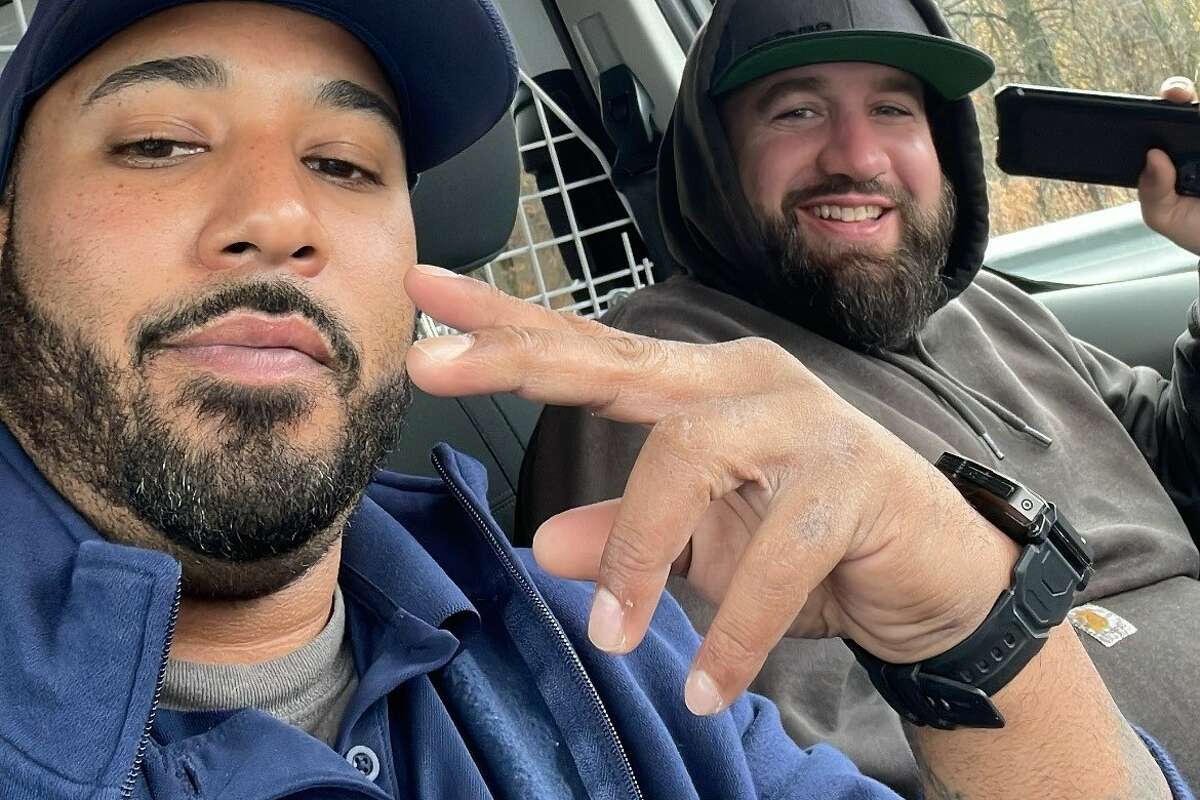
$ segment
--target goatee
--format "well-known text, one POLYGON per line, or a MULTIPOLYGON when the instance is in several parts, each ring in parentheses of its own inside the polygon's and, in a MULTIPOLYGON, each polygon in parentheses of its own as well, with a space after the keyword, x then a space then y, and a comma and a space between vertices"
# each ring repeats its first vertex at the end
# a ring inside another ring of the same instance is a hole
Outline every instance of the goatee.
POLYGON ((368 389, 362 386, 357 351, 339 321, 309 297, 301 286, 280 278, 235 283, 140 322, 129 339, 136 343, 131 361, 123 364, 106 355, 83 331, 69 331, 35 303, 20 277, 29 269, 11 225, 0 264, 0 411, 47 474, 67 475, 116 508, 140 521, 151 534, 121 543, 167 550, 184 561, 184 592, 224 598, 250 598, 272 593, 299 576, 326 553, 341 533, 339 525, 360 498, 384 454, 397 443, 412 390, 403 370, 368 389), (268 314, 299 314, 316 326, 330 343, 335 364, 329 394, 338 398, 344 413, 321 445, 301 446, 289 434, 310 415, 317 400, 312 387, 251 388, 209 377, 195 378, 168 392, 153 393, 144 372, 164 338, 207 323, 237 308, 268 314), (218 423, 216 435, 198 433, 204 421, 218 423))

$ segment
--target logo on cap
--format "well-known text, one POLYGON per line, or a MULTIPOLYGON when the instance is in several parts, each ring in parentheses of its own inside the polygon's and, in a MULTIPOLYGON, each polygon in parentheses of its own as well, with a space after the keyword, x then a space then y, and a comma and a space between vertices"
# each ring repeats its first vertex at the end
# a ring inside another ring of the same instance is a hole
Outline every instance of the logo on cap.
POLYGON ((753 49, 765 43, 798 35, 803 35, 815 33, 831 31, 833 27, 832 23, 825 21, 821 21, 815 23, 802 25, 796 28, 780 31, 768 37, 757 42, 749 49, 753 49))

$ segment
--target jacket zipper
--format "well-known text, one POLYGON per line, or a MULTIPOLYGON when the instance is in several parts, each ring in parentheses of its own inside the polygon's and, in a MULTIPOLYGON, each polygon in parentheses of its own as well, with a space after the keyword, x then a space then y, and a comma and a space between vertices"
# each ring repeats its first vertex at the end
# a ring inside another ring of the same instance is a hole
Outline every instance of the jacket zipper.
POLYGON ((533 604, 543 622, 552 629, 561 649, 571 664, 578 680, 589 696, 602 719, 610 740, 617 752, 624 770, 631 795, 638 800, 645 800, 624 746, 598 692, 583 666, 569 638, 542 597, 515 565, 509 555, 497 540, 480 513, 450 477, 439 456, 435 453, 432 458, 434 466, 459 503, 473 519, 494 553, 533 604))
POLYGON ((171 611, 169 617, 150 711, 136 751, 135 759, 121 789, 121 797, 125 800, 131 800, 149 743, 151 732, 156 716, 161 694, 165 681, 167 666, 175 628, 180 607, 182 582, 181 577, 177 582, 171 611))

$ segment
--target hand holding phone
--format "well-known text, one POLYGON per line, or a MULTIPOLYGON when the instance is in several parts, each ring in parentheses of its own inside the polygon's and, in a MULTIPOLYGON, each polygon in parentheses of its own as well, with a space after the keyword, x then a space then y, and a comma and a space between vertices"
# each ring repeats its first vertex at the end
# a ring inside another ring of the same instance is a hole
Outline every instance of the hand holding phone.
POLYGON ((1180 104, 1166 99, 1036 86, 1010 85, 1002 87, 995 96, 999 127, 997 163, 1005 173, 1136 188, 1150 149, 1159 149, 1168 155, 1177 170, 1176 192, 1200 198, 1200 106, 1195 102, 1180 104))
MULTIPOLYGON (((1200 199, 1182 196, 1175 191, 1176 170, 1169 156, 1161 151, 1153 150, 1147 155, 1147 165, 1139 181, 1138 194, 1144 220, 1149 227, 1194 253, 1200 254, 1200 199)), ((1196 87, 1189 78, 1172 78, 1165 82, 1160 90, 1162 96, 1175 102, 1194 102, 1197 98, 1196 87)))
POLYGON ((1172 77, 1163 83, 1159 98, 1018 85, 1004 86, 996 95, 999 129, 997 164, 1010 174, 1138 188, 1143 217, 1149 227, 1190 251, 1200 254, 1200 157, 1200 106, 1192 80, 1172 77))

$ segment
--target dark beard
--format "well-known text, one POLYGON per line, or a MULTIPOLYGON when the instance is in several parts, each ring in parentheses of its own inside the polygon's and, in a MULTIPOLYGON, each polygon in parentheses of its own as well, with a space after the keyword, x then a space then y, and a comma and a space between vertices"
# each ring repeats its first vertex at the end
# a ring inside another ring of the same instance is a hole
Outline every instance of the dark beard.
MULTIPOLYGON (((138 328, 135 362, 124 370, 78 333, 70 334, 35 305, 18 278, 24 267, 11 227, 0 260, 0 405, 6 422, 21 433, 42 464, 82 482, 113 505, 128 511, 166 539, 163 547, 183 560, 185 593, 231 598, 259 597, 282 588, 319 560, 341 533, 337 524, 357 502, 382 458, 398 441, 411 390, 406 373, 397 374, 354 404, 345 400, 359 380, 358 354, 336 319, 320 310, 298 287, 284 281, 238 284, 138 328), (176 407, 222 422, 221 434, 203 445, 186 441, 156 409, 139 368, 165 337, 220 316, 235 308, 278 314, 300 313, 317 325, 332 343, 339 395, 346 404, 346 422, 335 442, 317 452, 292 445, 285 427, 305 417, 314 403, 303 389, 255 389, 204 377, 187 383, 173 400, 176 407)), ((134 545, 155 546, 140 539, 134 545)))
POLYGON ((952 186, 945 179, 938 209, 932 213, 923 212, 911 197, 876 181, 857 183, 836 176, 824 184, 787 196, 780 215, 759 213, 761 231, 771 263, 778 266, 783 283, 793 298, 794 320, 850 347, 871 351, 902 349, 914 340, 932 313, 943 305, 948 294, 942 278, 956 218, 956 204, 952 186), (795 217, 803 203, 815 197, 849 192, 887 196, 896 205, 892 212, 900 215, 903 233, 896 252, 884 255, 866 249, 842 248, 835 252, 813 247, 804 241, 795 217))

